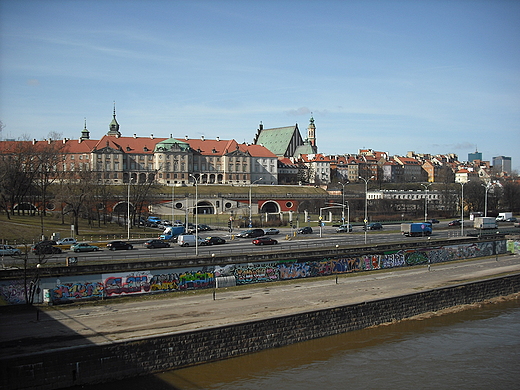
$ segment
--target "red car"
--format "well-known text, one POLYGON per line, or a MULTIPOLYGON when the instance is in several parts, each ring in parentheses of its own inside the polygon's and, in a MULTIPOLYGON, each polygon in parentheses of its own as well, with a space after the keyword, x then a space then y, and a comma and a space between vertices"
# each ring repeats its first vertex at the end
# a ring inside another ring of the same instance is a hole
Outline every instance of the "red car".
POLYGON ((253 240, 252 243, 255 245, 274 245, 278 243, 278 241, 269 237, 260 237, 258 238, 253 240))

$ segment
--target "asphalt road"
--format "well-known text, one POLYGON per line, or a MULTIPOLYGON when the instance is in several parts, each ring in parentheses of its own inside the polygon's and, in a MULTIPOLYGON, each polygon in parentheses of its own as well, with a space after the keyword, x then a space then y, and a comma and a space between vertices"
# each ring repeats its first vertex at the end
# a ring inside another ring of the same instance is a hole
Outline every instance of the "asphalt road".
POLYGON ((244 288, 221 289, 195 293, 166 294, 157 298, 136 299, 130 298, 117 302, 108 300, 104 303, 45 307, 38 311, 7 308, 0 309, 0 356, 9 356, 72 346, 107 343, 115 341, 216 326, 350 304, 421 291, 520 271, 520 256, 505 255, 497 257, 431 265, 431 270, 424 266, 343 275, 339 275, 337 280, 333 277, 294 280, 289 282, 257 284, 244 288))

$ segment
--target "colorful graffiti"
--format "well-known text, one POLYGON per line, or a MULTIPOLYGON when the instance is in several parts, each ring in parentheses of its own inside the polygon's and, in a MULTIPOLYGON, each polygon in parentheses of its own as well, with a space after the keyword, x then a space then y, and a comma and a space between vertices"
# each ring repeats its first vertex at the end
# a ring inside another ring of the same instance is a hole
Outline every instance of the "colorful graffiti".
MULTIPOLYGON (((280 262, 249 263, 210 267, 178 269, 139 272, 83 276, 85 280, 68 276, 66 283, 55 279, 42 280, 41 288, 49 290, 51 300, 55 303, 88 299, 100 299, 104 297, 212 288, 216 287, 216 277, 233 279, 232 285, 243 285, 356 272, 445 262, 462 259, 489 256, 509 250, 518 252, 518 242, 508 242, 504 241, 478 242, 470 244, 399 251, 376 254, 367 254, 359 256, 341 256, 310 261, 300 262, 296 259, 280 262)), ((25 304, 23 281, 18 280, 0 282, 0 304, 25 304)))
POLYGON ((87 299, 102 298, 104 291, 104 284, 97 282, 85 282, 83 283, 66 283, 58 285, 53 289, 50 290, 51 298, 52 302, 64 302, 78 300, 83 299, 87 299))
POLYGON ((26 304, 25 295, 25 289, 24 285, 23 280, 14 280, 9 282, 6 284, 0 284, 0 290, 1 304, 5 305, 6 304, 26 304))

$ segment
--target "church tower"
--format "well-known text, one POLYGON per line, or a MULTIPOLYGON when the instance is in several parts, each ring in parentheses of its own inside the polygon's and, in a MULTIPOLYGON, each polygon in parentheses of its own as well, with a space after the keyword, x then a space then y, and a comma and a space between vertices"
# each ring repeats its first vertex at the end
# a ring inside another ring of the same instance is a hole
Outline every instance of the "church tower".
POLYGON ((80 139, 82 140, 86 140, 90 139, 90 135, 88 130, 87 129, 86 123, 86 119, 85 117, 84 128, 83 130, 82 130, 80 139))
POLYGON ((116 119, 116 112, 115 107, 115 103, 114 101, 113 118, 109 126, 109 132, 106 134, 110 136, 115 136, 120 137, 121 135, 121 133, 119 131, 119 127, 120 127, 116 119))
POLYGON ((314 123, 314 119, 311 112, 311 115, 310 122, 308 128, 307 139, 312 147, 314 148, 316 147, 316 143, 315 132, 316 128, 314 123))

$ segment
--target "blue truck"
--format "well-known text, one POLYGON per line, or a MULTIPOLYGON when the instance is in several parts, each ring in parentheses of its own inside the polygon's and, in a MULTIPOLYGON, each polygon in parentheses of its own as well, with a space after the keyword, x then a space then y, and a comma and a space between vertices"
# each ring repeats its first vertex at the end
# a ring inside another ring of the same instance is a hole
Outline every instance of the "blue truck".
POLYGON ((184 226, 167 226, 159 238, 163 240, 171 240, 184 233, 186 231, 185 230, 184 226))
POLYGON ((419 223, 401 223, 401 230, 402 234, 408 237, 419 236, 428 236, 432 234, 432 227, 431 223, 427 222, 423 222, 419 223))

